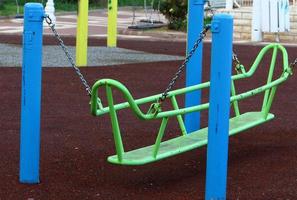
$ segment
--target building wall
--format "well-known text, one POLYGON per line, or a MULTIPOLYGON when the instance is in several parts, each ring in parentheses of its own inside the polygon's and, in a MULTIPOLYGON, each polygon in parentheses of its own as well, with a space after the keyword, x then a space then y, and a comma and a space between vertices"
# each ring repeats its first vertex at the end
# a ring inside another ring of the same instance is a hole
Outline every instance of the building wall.
MULTIPOLYGON (((252 8, 250 7, 248 8, 235 9, 231 11, 221 10, 218 12, 228 13, 232 14, 234 17, 234 39, 237 40, 251 40, 252 17, 252 8)), ((291 28, 290 32, 286 33, 280 33, 280 42, 293 42, 297 43, 297 6, 292 6, 290 12, 290 23, 291 28)), ((264 33, 263 36, 263 41, 271 42, 275 41, 276 36, 272 33, 264 33)))

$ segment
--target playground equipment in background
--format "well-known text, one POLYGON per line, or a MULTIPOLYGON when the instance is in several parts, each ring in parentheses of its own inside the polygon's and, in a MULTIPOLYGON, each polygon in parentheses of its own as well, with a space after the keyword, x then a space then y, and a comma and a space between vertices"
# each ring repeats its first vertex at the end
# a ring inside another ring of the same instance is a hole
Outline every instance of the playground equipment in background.
MULTIPOLYGON (((77 32, 76 47, 76 65, 81 67, 83 66, 87 66, 88 29, 88 0, 78 2, 77 32)), ((194 45, 192 43, 201 31, 203 24, 203 15, 200 16, 201 10, 205 4, 205 0, 189 0, 189 6, 188 10, 189 15, 189 19, 192 19, 188 23, 189 30, 188 33, 189 46, 194 45), (197 23, 199 25, 197 28, 197 23)), ((108 17, 107 40, 107 47, 117 47, 117 20, 118 4, 117 0, 110 0, 107 7, 108 17)), ((153 18, 154 12, 149 13, 147 6, 146 0, 144 0, 145 10, 146 15, 146 19, 142 20, 142 25, 135 25, 132 21, 132 26, 129 28, 141 28, 158 27, 165 24, 158 23, 160 19, 156 20, 153 18)), ((201 56, 196 56, 198 57, 193 59, 194 61, 201 60, 201 56)), ((160 1, 158 1, 157 13, 159 13, 159 9, 160 1)), ((197 72, 201 71, 198 66, 197 72)), ((202 50, 197 50, 200 52, 202 50)), ((197 63, 201 63, 200 61, 197 63)), ((189 67, 192 69, 193 67, 189 67)))
MULTIPOLYGON (((87 58, 88 36, 88 9, 89 1, 85 0, 83 1, 79 1, 78 4, 77 30, 76 45, 76 66, 87 66, 87 58)), ((118 0, 109 0, 107 7, 108 16, 107 39, 107 47, 117 47, 117 22, 118 4, 118 0)), ((138 28, 145 27, 147 28, 155 26, 156 27, 165 24, 158 23, 153 18, 154 12, 148 13, 148 10, 146 0, 144 2, 146 17, 141 23, 143 25, 132 25, 131 28, 138 28), (148 23, 146 22, 151 21, 148 23)), ((158 6, 159 8, 160 2, 159 0, 158 6)))
MULTIPOLYGON (((204 89, 210 87, 210 82, 208 82, 185 88, 169 92, 166 98, 170 99, 172 106, 172 110, 164 111, 149 112, 145 114, 140 110, 139 105, 143 104, 156 102, 160 98, 161 94, 140 99, 134 100, 128 89, 118 81, 109 79, 103 79, 96 82, 92 88, 91 109, 93 115, 98 116, 109 113, 112 123, 113 137, 114 135, 116 150, 116 155, 108 157, 108 161, 115 164, 130 165, 140 165, 156 161, 200 147, 207 144, 207 138, 208 128, 204 128, 191 133, 187 133, 182 116, 187 113, 209 109, 209 102, 199 105, 186 108, 180 108, 176 100, 176 96, 195 91, 204 89), (116 112, 125 108, 130 108, 137 117, 142 120, 147 120, 160 119, 162 122, 154 145, 126 152, 124 151, 124 147, 122 142, 120 130, 116 112), (168 120, 176 116, 182 136, 162 142, 163 137, 168 120), (101 103, 98 107, 98 89, 105 86, 108 100, 108 107, 103 107, 101 103), (115 105, 113 104, 112 89, 116 89, 122 93, 127 102, 115 105)), ((288 64, 288 56, 284 47, 279 44, 270 44, 262 49, 251 68, 247 71, 241 66, 242 73, 232 76, 232 86, 230 102, 234 105, 235 117, 230 119, 230 126, 229 135, 233 135, 245 130, 266 122, 274 118, 273 114, 269 113, 275 94, 277 87, 287 79, 292 72, 288 64), (251 77, 255 72, 264 57, 270 50, 273 52, 266 85, 257 88, 240 94, 236 94, 234 81, 251 77), (248 112, 241 114, 239 108, 238 102, 243 99, 265 92, 262 108, 260 112, 248 112), (278 79, 272 80, 276 62, 278 50, 282 53, 283 65, 283 72, 278 79)))
MULTIPOLYGON (((82 1, 78 1, 78 9, 77 24, 76 45, 76 65, 79 66, 87 66, 87 58, 88 36, 88 18, 89 4, 89 0, 80 0, 82 1)), ((116 45, 117 31, 117 13, 118 1, 116 0, 109 0, 107 9, 108 15, 108 19, 107 40, 107 46, 110 47, 115 47, 116 45)))
POLYGON ((132 18, 132 24, 127 28, 132 29, 137 29, 142 30, 147 29, 160 28, 166 26, 161 20, 160 15, 160 8, 161 0, 158 0, 157 5, 156 7, 155 2, 155 0, 151 0, 150 6, 147 5, 147 0, 144 0, 144 5, 145 19, 142 19, 138 22, 136 22, 136 8, 134 5, 132 8, 132 13, 133 11, 132 18))
MULTIPOLYGON (((16 6, 16 14, 15 18, 19 19, 23 19, 24 16, 20 13, 20 5, 19 0, 15 0, 16 6)), ((43 0, 39 1, 39 2, 43 4, 43 0)))
POLYGON ((151 0, 151 2, 149 6, 147 5, 147 1, 149 0, 144 0, 144 4, 145 18, 144 20, 141 20, 141 22, 152 23, 162 23, 160 19, 160 10, 161 0, 158 0, 157 4, 157 8, 154 7, 156 7, 155 4, 155 0, 151 0), (154 16, 154 15, 157 15, 157 21, 154 16))
POLYGON ((16 2, 16 14, 15 18, 23 18, 23 15, 20 14, 20 6, 18 0, 14 1, 16 2))
MULTIPOLYGON (((79 66, 86 66, 87 64, 87 58, 88 38, 88 6, 89 8, 88 0, 83 0, 85 1, 78 1, 78 11, 77 24, 76 45, 76 64, 79 66)), ((108 23, 108 27, 113 26, 109 23, 111 23, 110 18, 110 13, 114 13, 113 9, 117 9, 115 8, 111 9, 108 9, 109 16, 108 23)), ((110 34, 114 36, 115 32, 114 32, 109 29, 108 30, 108 34, 110 34)), ((114 3, 118 2, 116 1, 118 0, 112 0, 107 2, 109 5, 111 1, 114 3)))
POLYGON ((211 82, 203 83, 177 90, 171 91, 174 83, 187 63, 191 61, 197 52, 205 35, 208 26, 201 32, 192 49, 164 92, 161 94, 137 100, 134 100, 128 89, 123 85, 115 80, 105 79, 97 81, 91 89, 81 73, 77 67, 49 17, 44 15, 43 7, 39 4, 26 4, 24 27, 23 70, 22 93, 21 130, 20 167, 20 181, 24 183, 39 183, 40 125, 41 76, 41 63, 43 19, 47 22, 54 33, 71 64, 75 69, 91 98, 91 104, 92 114, 96 116, 109 113, 111 118, 117 155, 109 157, 109 162, 129 165, 138 165, 156 161, 168 157, 199 147, 208 143, 207 158, 206 199, 224 198, 226 194, 226 181, 228 146, 228 134, 232 135, 270 120, 275 116, 269 112, 278 85, 284 82, 292 72, 291 68, 297 64, 297 58, 289 66, 287 53, 284 47, 278 44, 272 44, 267 46, 262 50, 254 63, 247 72, 243 65, 238 64, 236 69, 242 73, 233 76, 231 82, 232 36, 233 18, 228 15, 221 14, 214 17, 211 27, 212 33, 211 82), (137 117, 144 120, 162 119, 160 129, 154 145, 129 152, 124 152, 116 111, 130 107, 137 117), (234 81, 252 76, 264 56, 269 50, 273 51, 268 77, 266 84, 258 88, 236 95, 234 81), (210 87, 210 103, 200 104, 180 109, 175 96, 184 95, 210 87), (203 110, 209 109, 209 127, 196 131, 188 131, 182 118, 183 115, 203 110), (261 112, 248 112, 240 115, 238 101, 263 92, 265 93, 261 112), (163 142, 162 140, 167 123, 170 117, 176 117, 182 132, 182 136, 163 142), (272 80, 278 52, 282 52, 283 62, 283 73, 278 79, 272 80), (112 93, 112 88, 120 90, 128 102, 114 105, 112 93), (106 87, 108 106, 104 108, 98 96, 98 88, 102 86, 106 87), (173 110, 162 111, 162 102, 166 99, 171 99, 173 110), (140 110, 139 105, 154 102, 146 114, 140 110), (230 130, 229 126, 229 118, 230 102, 234 104, 235 116, 230 119, 230 130), (230 90, 232 95, 230 100, 230 90))

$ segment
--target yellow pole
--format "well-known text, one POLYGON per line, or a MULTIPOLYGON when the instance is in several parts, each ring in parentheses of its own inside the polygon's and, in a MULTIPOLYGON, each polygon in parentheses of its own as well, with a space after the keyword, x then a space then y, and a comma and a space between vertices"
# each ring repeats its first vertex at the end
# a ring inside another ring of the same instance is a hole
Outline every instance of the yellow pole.
POLYGON ((77 27, 76 46, 76 65, 79 66, 87 66, 87 57, 88 37, 88 13, 89 1, 87 0, 79 0, 78 3, 78 8, 77 27))
POLYGON ((107 46, 110 47, 116 47, 117 45, 117 17, 118 5, 118 1, 116 0, 108 0, 108 28, 107 33, 107 46))

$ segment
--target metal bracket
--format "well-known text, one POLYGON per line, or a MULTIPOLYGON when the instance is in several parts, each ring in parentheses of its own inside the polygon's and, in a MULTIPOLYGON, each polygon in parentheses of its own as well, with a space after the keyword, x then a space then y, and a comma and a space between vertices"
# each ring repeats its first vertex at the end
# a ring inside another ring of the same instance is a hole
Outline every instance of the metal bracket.
POLYGON ((212 33, 219 33, 220 31, 220 22, 218 21, 213 21, 211 25, 211 29, 212 33))

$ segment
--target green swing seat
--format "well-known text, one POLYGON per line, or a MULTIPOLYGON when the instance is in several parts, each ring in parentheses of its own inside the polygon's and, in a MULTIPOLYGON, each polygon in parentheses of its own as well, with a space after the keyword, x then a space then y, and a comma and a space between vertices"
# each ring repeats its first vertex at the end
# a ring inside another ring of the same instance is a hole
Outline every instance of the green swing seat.
MULTIPOLYGON (((176 96, 210 87, 210 81, 193 86, 176 90, 169 92, 167 98, 171 100, 173 110, 163 111, 156 109, 154 110, 150 109, 147 113, 143 113, 139 107, 142 104, 157 102, 161 94, 134 100, 128 89, 118 81, 109 79, 101 79, 96 82, 92 88, 91 107, 91 111, 94 116, 98 116, 109 113, 111 118, 113 134, 116 150, 116 155, 107 157, 110 163, 124 165, 141 165, 153 162, 185 152, 202 146, 207 144, 208 127, 188 134, 186 130, 182 116, 187 113, 205 110, 209 108, 209 103, 207 103, 185 108, 179 108, 176 98, 176 96), (137 117, 142 120, 161 120, 161 125, 156 139, 155 144, 137 149, 127 152, 124 151, 117 115, 117 111, 126 108, 130 108, 137 117), (168 120, 173 117, 176 117, 181 131, 181 136, 168 140, 162 141, 168 120), (112 89, 117 89, 122 93, 127 102, 114 105, 112 89), (104 108, 98 96, 98 91, 99 87, 106 87, 108 106, 104 108)), ((232 76, 231 93, 230 101, 234 108, 235 116, 229 120, 229 136, 234 135, 248 129, 269 121, 274 118, 273 114, 269 113, 275 94, 277 88, 281 83, 285 82, 293 72, 288 64, 288 56, 285 48, 279 44, 270 44, 262 49, 250 69, 246 72, 243 66, 239 66, 241 73, 232 76), (267 83, 262 86, 240 94, 236 94, 234 81, 251 77, 255 72, 263 58, 271 49, 272 54, 267 83), (238 101, 261 93, 265 93, 261 111, 255 112, 248 112, 241 114, 238 105, 238 101), (283 72, 279 78, 273 80, 273 76, 278 52, 282 52, 283 72)))

